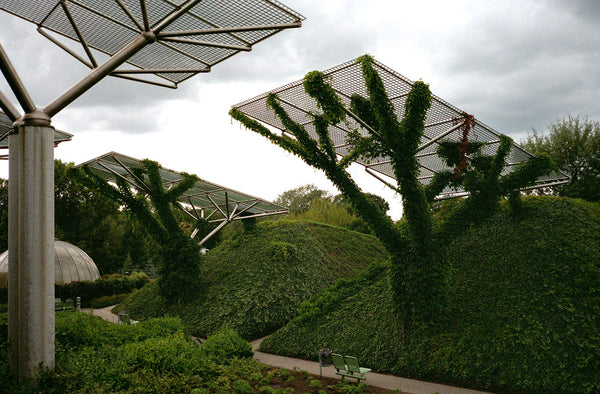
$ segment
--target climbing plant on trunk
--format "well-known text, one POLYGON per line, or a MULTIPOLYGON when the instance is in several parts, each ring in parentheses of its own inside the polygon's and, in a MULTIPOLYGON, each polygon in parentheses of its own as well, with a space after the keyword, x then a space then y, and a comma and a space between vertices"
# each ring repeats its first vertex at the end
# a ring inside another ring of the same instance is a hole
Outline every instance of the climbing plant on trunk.
POLYGON ((129 183, 121 178, 117 178, 116 185, 112 185, 92 172, 88 167, 84 167, 82 172, 75 169, 74 175, 85 185, 112 199, 122 206, 136 218, 160 246, 161 261, 158 267, 158 285, 161 293, 169 303, 174 303, 186 300, 197 295, 200 281, 199 272, 199 266, 201 259, 200 246, 186 234, 176 217, 174 210, 179 207, 177 200, 181 195, 194 185, 198 179, 195 175, 181 173, 182 179, 177 185, 167 190, 164 186, 159 171, 160 167, 158 163, 148 160, 143 160, 141 168, 131 169, 143 190, 134 191, 129 183))
POLYGON ((428 195, 436 194, 418 181, 417 148, 423 133, 426 113, 431 104, 431 95, 428 85, 420 81, 415 83, 406 100, 404 116, 399 122, 379 76, 373 66, 373 59, 367 55, 359 58, 369 97, 353 96, 350 110, 358 115, 368 130, 368 134, 352 132, 347 141, 350 145, 349 153, 338 160, 332 141, 328 133, 328 127, 344 121, 348 109, 344 108, 342 101, 329 84, 325 75, 317 71, 310 72, 305 76, 303 84, 307 93, 316 100, 321 112, 312 114, 317 138, 313 139, 302 125, 294 122, 280 104, 277 95, 271 94, 267 99, 267 103, 281 121, 287 132, 293 136, 275 134, 261 124, 249 118, 234 107, 229 114, 248 128, 264 136, 288 151, 302 158, 307 164, 324 171, 326 175, 337 187, 390 253, 392 262, 391 283, 395 301, 406 322, 417 321, 427 323, 435 320, 446 308, 448 289, 448 265, 436 247, 432 237, 433 223, 428 195), (383 155, 390 157, 402 199, 410 236, 406 237, 381 208, 364 194, 346 170, 349 164, 358 158, 368 160, 383 155))

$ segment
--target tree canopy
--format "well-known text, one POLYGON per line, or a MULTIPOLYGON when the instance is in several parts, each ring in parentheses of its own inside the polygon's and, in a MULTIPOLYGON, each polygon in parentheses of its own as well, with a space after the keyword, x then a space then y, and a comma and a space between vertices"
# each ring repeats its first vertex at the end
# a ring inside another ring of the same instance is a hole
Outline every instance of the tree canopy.
POLYGON ((322 199, 330 199, 331 195, 326 191, 318 188, 312 184, 308 184, 296 188, 288 190, 279 195, 274 202, 289 209, 290 213, 297 214, 307 211, 311 206, 315 202, 322 199))
POLYGON ((600 122, 594 122, 584 118, 568 116, 569 118, 553 121, 545 132, 532 131, 522 143, 525 148, 535 154, 545 154, 551 157, 559 168, 567 172, 571 177, 571 183, 555 188, 555 194, 576 198, 580 198, 590 201, 600 201, 600 122))

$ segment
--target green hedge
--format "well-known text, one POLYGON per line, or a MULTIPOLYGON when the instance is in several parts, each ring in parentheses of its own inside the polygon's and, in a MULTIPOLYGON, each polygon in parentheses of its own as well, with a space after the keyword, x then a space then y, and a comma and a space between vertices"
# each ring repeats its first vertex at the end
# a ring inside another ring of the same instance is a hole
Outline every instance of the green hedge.
POLYGON ((316 359, 318 350, 327 347, 337 352, 357 356, 365 366, 381 372, 499 392, 566 392, 591 393, 600 391, 600 254, 600 208, 591 204, 560 198, 528 198, 523 200, 523 209, 519 217, 511 216, 507 207, 490 219, 456 234, 445 250, 453 268, 449 309, 440 326, 424 329, 402 327, 390 302, 391 296, 387 276, 378 276, 375 280, 357 281, 353 292, 343 285, 331 290, 326 302, 318 302, 323 296, 313 300, 309 311, 263 341, 261 350, 288 356, 316 359))
POLYGON ((92 300, 107 296, 129 293, 134 290, 142 287, 149 282, 148 276, 142 272, 135 272, 127 276, 116 274, 106 275, 99 279, 93 282, 88 281, 74 282, 55 286, 55 297, 64 300, 70 298, 74 300, 80 296, 83 307, 89 307, 92 300))
MULTIPOLYGON (((93 299, 112 295, 129 293, 135 289, 139 289, 149 282, 148 276, 142 272, 136 272, 126 276, 117 274, 105 275, 101 278, 93 282, 88 281, 74 282, 67 284, 59 284, 55 285, 55 297, 64 300, 70 298, 75 300, 77 296, 81 297, 83 307, 89 307, 93 299)), ((0 303, 8 303, 8 288, 0 288, 0 303)))

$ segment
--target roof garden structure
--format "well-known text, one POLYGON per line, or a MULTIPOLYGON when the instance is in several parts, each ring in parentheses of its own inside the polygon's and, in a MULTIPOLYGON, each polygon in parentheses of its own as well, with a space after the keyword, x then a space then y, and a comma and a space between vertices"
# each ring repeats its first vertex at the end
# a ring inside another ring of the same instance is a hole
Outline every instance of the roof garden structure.
MULTIPOLYGON (((178 199, 180 209, 195 220, 204 219, 217 225, 210 233, 205 235, 198 243, 202 245, 228 223, 239 220, 283 214, 287 213, 288 209, 268 201, 213 183, 200 179, 178 199)), ((92 172, 110 183, 115 183, 118 178, 125 180, 138 192, 144 192, 147 187, 134 173, 135 169, 143 168, 142 161, 116 152, 110 152, 81 164, 79 166, 88 166, 92 172)), ((167 189, 176 186, 183 178, 179 172, 160 167, 159 171, 163 184, 167 189)), ((191 235, 193 239, 197 234, 197 229, 191 235)))
MULTIPOLYGON (((446 140, 461 142, 468 123, 468 141, 484 143, 482 154, 494 155, 500 144, 500 133, 435 95, 427 114, 424 133, 418 150, 419 178, 421 183, 428 184, 437 172, 450 170, 437 154, 437 148, 440 142, 446 140)), ((232 106, 244 114, 265 124, 285 132, 285 128, 279 119, 266 103, 268 96, 273 93, 277 95, 280 103, 294 121, 304 126, 312 138, 318 139, 314 124, 314 117, 310 114, 320 112, 315 100, 306 93, 303 86, 303 80, 298 80, 232 106)), ((334 126, 330 125, 328 131, 333 142, 336 153, 340 158, 346 156, 352 148, 346 139, 350 131, 357 130, 364 135, 368 134, 368 125, 349 110, 351 95, 356 94, 368 97, 360 65, 355 59, 322 72, 328 77, 328 81, 342 100, 346 108, 347 120, 334 126)), ((397 118, 402 119, 406 97, 413 86, 413 82, 374 59, 373 65, 379 74, 385 86, 386 92, 394 105, 397 118)), ((395 190, 387 180, 395 180, 390 158, 380 157, 367 162, 359 158, 355 161, 364 167, 367 172, 395 190)), ((533 155, 514 143, 507 157, 503 175, 508 174, 533 155)), ((534 188, 549 186, 569 182, 569 176, 562 172, 556 172, 538 179, 534 188)), ((464 190, 447 187, 435 199, 442 199, 463 196, 467 194, 464 190)))
POLYGON ((53 184, 54 129, 51 124, 51 119, 106 76, 114 76, 174 88, 181 82, 199 73, 209 72, 214 65, 240 52, 250 51, 253 45, 285 29, 300 27, 304 17, 275 0, 1 0, 0 9, 34 24, 40 33, 90 69, 88 74, 42 108, 38 108, 27 90, 4 48, 0 44, 0 69, 23 113, 15 106, 4 92, 0 91, 0 108, 14 124, 14 131, 9 137, 9 234, 9 306, 10 370, 24 380, 36 380, 39 368, 54 368, 53 243, 54 239, 53 184))

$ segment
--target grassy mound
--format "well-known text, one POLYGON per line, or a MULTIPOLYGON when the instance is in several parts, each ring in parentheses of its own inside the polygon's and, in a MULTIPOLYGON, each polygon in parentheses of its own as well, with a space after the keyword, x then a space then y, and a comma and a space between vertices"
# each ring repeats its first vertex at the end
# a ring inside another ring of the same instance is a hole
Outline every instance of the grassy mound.
POLYGON ((160 298, 155 285, 146 286, 128 300, 123 307, 136 318, 159 316, 169 313, 178 315, 196 336, 206 336, 224 327, 234 329, 243 337, 249 339, 257 338, 270 333, 281 327, 298 314, 300 304, 335 283, 338 279, 347 277, 373 263, 387 259, 387 255, 379 241, 372 236, 322 224, 303 221, 280 220, 260 222, 254 231, 239 234, 210 251, 206 256, 203 269, 203 291, 194 303, 169 309, 160 298))
POLYGON ((504 392, 600 392, 600 211, 599 206, 572 200, 552 198, 529 198, 524 200, 523 211, 519 217, 510 216, 505 209, 481 225, 472 227, 455 236, 446 249, 453 266, 450 309, 441 326, 425 330, 405 329, 395 320, 385 269, 367 279, 357 279, 352 291, 347 291, 348 286, 337 286, 303 307, 303 314, 263 342, 263 351, 297 357, 314 358, 321 347, 328 347, 338 352, 357 356, 363 364, 378 371, 504 392))

